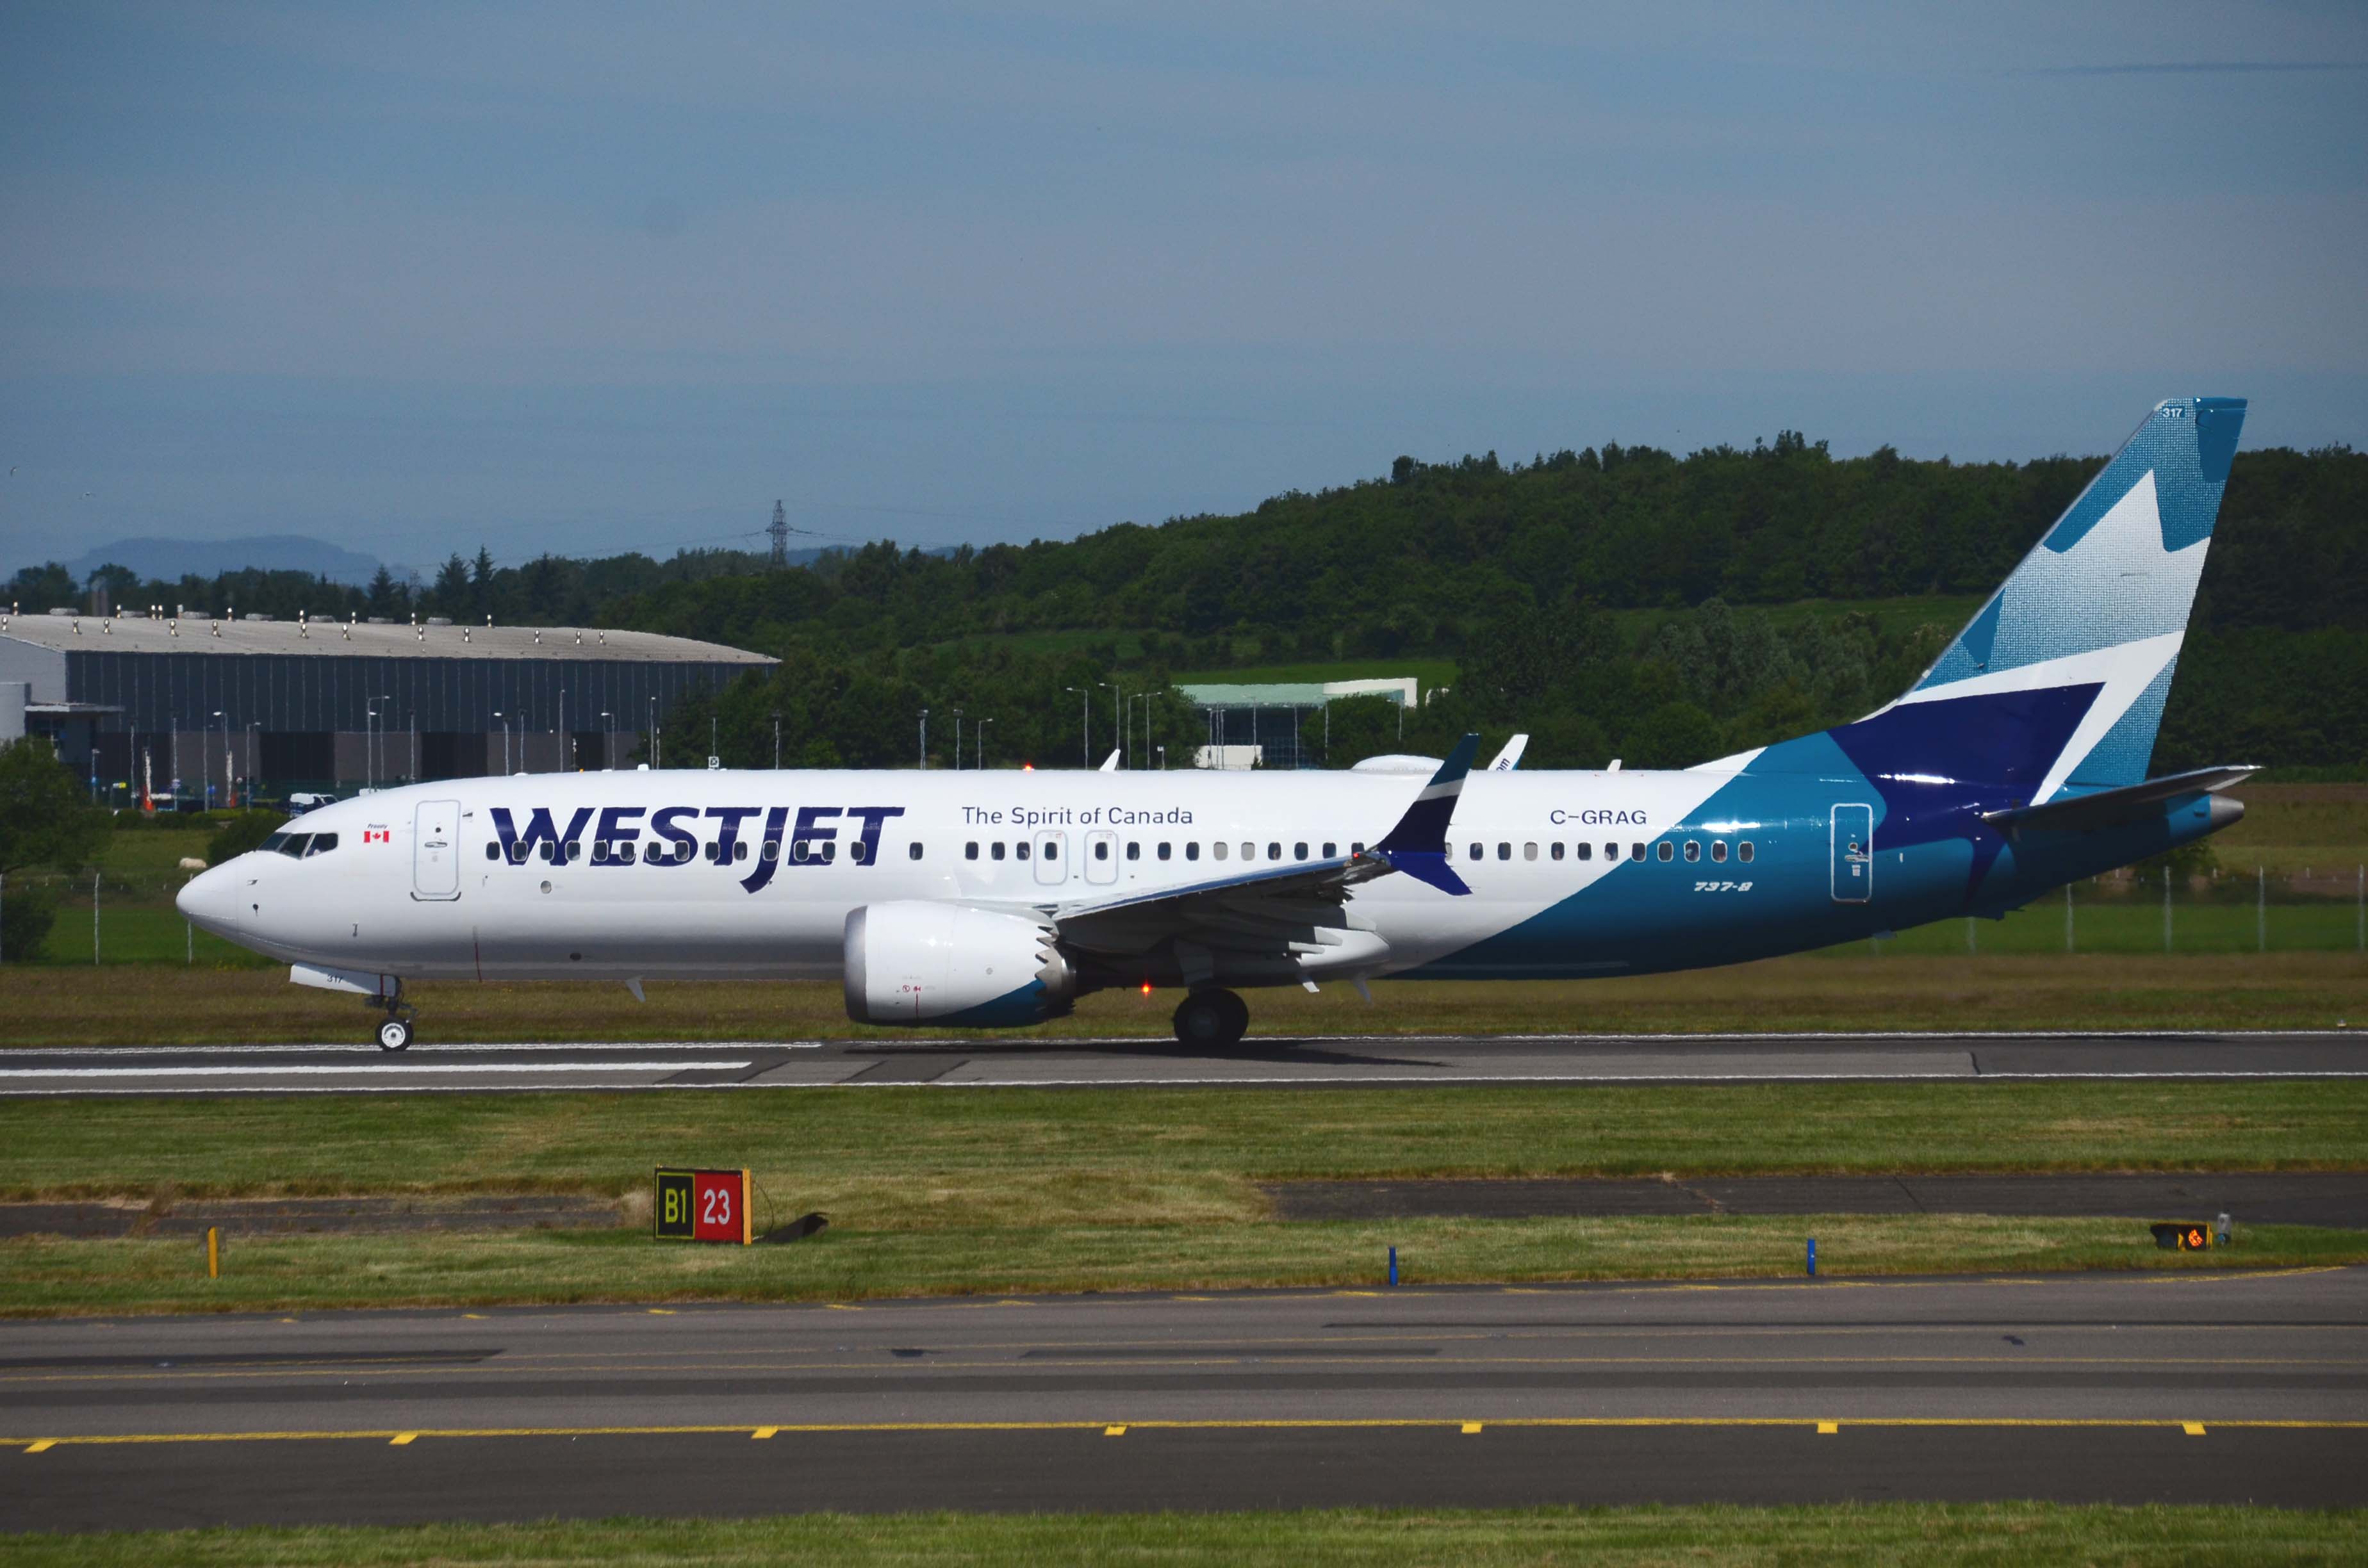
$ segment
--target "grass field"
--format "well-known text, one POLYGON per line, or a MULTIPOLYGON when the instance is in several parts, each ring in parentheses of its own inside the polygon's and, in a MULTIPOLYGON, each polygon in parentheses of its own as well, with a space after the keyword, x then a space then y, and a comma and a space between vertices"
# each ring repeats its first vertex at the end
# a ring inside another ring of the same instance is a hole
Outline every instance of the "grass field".
POLYGON ((1991 1568, 2002 1563, 2071 1562, 2143 1567, 2200 1563, 2294 1564, 2356 1562, 2368 1552, 2368 1512, 2178 1506, 2109 1507, 2030 1503, 1964 1505, 1890 1503, 1753 1508, 1726 1506, 1494 1510, 1360 1510, 1131 1515, 809 1514, 742 1520, 607 1520, 391 1528, 226 1529, 64 1537, 0 1536, 0 1562, 25 1568, 163 1568, 166 1563, 199 1568, 385 1568, 397 1564, 640 1564, 651 1568, 723 1568, 788 1561, 850 1568, 1030 1565, 1056 1561, 1156 1564, 1220 1562, 1249 1568, 1391 1568, 1406 1563, 1520 1568, 1567 1562, 1644 1568, 1815 1563, 1991 1568))
POLYGON ((2246 1227, 2239 1245, 2199 1255, 2159 1251, 2138 1220, 1786 1215, 1655 1218, 1393 1221, 1229 1224, 1002 1226, 861 1231, 836 1226, 797 1245, 727 1248, 658 1245, 641 1231, 237 1237, 223 1244, 222 1278, 206 1278, 202 1244, 189 1239, 0 1240, 0 1316, 694 1301, 779 1301, 1379 1285, 1395 1245, 1404 1285, 1800 1275, 1805 1237, 1816 1238, 1822 1277, 2084 1269, 2195 1269, 2343 1265, 2368 1261, 2368 1233, 2272 1225, 2246 1227))
MULTIPOLYGON (((1818 1172, 2355 1168, 2368 1162, 2368 1083, 2283 1081, 2214 1085, 2118 1082, 1417 1090, 1366 1095, 1260 1091, 877 1090, 857 1093, 196 1099, 0 1103, 0 1196, 8 1199, 493 1191, 580 1191, 642 1202, 652 1165, 693 1163, 753 1169, 762 1227, 820 1210, 833 1223, 818 1237, 789 1247, 660 1248, 636 1231, 435 1236, 302 1236, 238 1239, 222 1281, 204 1279, 195 1243, 169 1240, 0 1241, 0 1313, 696 1298, 757 1299, 1363 1283, 1395 1244, 1409 1282, 1790 1274, 1813 1233, 1827 1272, 2190 1267, 2195 1260, 2158 1251, 2137 1221, 1939 1216, 1279 1221, 1260 1179, 1818 1172)), ((2208 1264, 2292 1265, 2368 1261, 2368 1233, 2259 1226, 2208 1264)))
POLYGON ((1266 1217, 1258 1179, 2163 1169, 2331 1169, 2368 1167, 2368 1080, 2260 1080, 2217 1083, 2064 1081, 1409 1088, 1365 1093, 1270 1089, 934 1089, 401 1096, 369 1096, 0 1101, 0 1199, 142 1196, 162 1189, 209 1197, 397 1192, 541 1191, 621 1195, 643 1191, 654 1164, 747 1166, 780 1208, 822 1210, 855 1229, 1252 1222, 1266 1217))

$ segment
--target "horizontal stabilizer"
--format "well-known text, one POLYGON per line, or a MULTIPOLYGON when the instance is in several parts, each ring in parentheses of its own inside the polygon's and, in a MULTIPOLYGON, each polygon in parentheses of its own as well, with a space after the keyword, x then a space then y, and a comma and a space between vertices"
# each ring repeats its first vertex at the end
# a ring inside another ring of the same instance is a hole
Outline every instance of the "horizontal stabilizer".
POLYGON ((2167 801, 2197 794, 2218 793, 2260 770, 2254 766, 2221 766, 2167 776, 2120 788, 2057 799, 2045 803, 1984 813, 1984 820, 2011 834, 2025 830, 2084 832, 2119 825, 2157 814, 2153 809, 2167 801))

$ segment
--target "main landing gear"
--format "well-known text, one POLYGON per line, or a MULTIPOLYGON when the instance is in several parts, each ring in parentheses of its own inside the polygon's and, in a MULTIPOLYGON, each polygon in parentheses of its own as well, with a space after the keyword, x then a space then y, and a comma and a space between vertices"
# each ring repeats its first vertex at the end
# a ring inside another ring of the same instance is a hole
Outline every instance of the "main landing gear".
POLYGON ((1178 1006, 1172 1017, 1175 1035, 1179 1043, 1191 1048, 1220 1050, 1230 1048, 1243 1038, 1248 1024, 1248 1007, 1237 994, 1223 989, 1208 988, 1192 991, 1178 1006))
POLYGON ((401 999, 399 989, 395 994, 368 999, 370 1006, 383 1010, 383 1016, 375 1031, 378 1046, 384 1051, 393 1052, 406 1051, 412 1042, 413 1033, 412 1018, 416 1010, 401 999))

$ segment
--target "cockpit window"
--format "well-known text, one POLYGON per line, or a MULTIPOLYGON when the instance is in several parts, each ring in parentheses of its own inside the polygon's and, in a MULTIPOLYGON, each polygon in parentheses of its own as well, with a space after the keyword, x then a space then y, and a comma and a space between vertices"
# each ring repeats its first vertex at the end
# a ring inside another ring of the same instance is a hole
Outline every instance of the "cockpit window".
POLYGON ((302 858, 307 851, 307 846, 315 835, 302 834, 279 834, 272 836, 278 841, 276 845, 268 840, 266 847, 292 858, 302 858))
POLYGON ((279 852, 290 835, 284 833, 275 832, 268 836, 257 847, 263 852, 269 853, 279 852))
POLYGON ((334 851, 338 846, 338 835, 334 833, 321 833, 311 835, 311 843, 305 853, 307 857, 321 855, 334 851))

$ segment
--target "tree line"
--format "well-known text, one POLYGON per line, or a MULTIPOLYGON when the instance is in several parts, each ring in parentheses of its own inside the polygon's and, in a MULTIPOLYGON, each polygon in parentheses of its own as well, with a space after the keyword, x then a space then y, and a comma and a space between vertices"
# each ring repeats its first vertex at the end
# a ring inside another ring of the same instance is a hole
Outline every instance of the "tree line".
MULTIPOLYGON (((1406 745, 1434 748, 1460 727, 1530 730, 1537 765, 1680 765, 1863 713, 1903 688, 1957 629, 1953 606, 1930 619, 1855 611, 1864 601, 1987 594, 2100 469, 2102 458, 2049 457, 2018 464, 1908 460, 1888 448, 1847 460, 1790 430, 1767 443, 1673 453, 1611 444, 1506 463, 1494 453, 1436 464, 1401 457, 1386 476, 1315 493, 1287 493, 1245 513, 1121 525, 1072 540, 930 552, 875 543, 776 572, 748 551, 714 551, 581 560, 548 555, 515 566, 453 556, 428 581, 343 587, 295 574, 239 573, 165 585, 102 568, 116 603, 188 605, 191 613, 356 614, 633 628, 725 642, 780 656, 781 669, 671 721, 714 730, 727 757, 771 756, 772 714, 784 713, 794 757, 872 766, 918 757, 917 709, 992 708, 1008 756, 1061 757, 1062 688, 1113 681, 1130 691, 1163 689, 1172 671, 1260 662, 1450 658, 1461 668, 1447 695, 1407 718, 1406 745), (1070 635, 1076 652, 1044 653, 1050 634, 1070 635), (1805 598, 1815 613, 1769 614, 1805 598)), ((2368 761, 2368 457, 2341 448, 2245 451, 2236 457, 2157 757, 2158 767, 2228 759, 2351 769, 2368 761)), ((17 573, 11 594, 27 611, 77 602, 88 588, 52 565, 17 573)), ((1345 704, 1333 712, 1335 766, 1379 720, 1345 704)), ((1204 739, 1179 711, 1175 744, 1204 739)))

